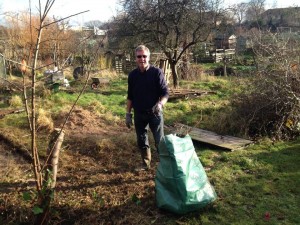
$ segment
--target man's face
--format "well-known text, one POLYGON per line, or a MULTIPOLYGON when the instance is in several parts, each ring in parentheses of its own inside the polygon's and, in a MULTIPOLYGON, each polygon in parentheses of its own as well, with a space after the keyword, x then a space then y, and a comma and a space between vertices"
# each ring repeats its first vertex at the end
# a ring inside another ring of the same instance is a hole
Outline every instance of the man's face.
POLYGON ((141 50, 142 51, 137 51, 136 54, 136 62, 139 68, 143 71, 147 68, 149 64, 150 56, 148 52, 147 51, 141 50))

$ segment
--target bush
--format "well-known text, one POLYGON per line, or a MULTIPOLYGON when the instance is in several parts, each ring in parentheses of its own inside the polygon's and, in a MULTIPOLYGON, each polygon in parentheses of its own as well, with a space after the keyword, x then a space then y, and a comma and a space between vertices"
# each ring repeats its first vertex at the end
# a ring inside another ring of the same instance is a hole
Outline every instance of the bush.
POLYGON ((293 78, 286 78, 279 71, 270 73, 267 72, 258 77, 250 84, 252 88, 249 92, 245 91, 232 99, 232 104, 235 109, 238 116, 244 118, 246 128, 249 136, 264 136, 266 135, 278 139, 289 139, 299 135, 300 111, 298 98, 300 94, 299 84, 294 83, 293 78), (290 86, 291 82, 295 85, 290 86))
POLYGON ((257 38, 254 43, 254 50, 258 67, 258 72, 249 83, 243 92, 232 98, 231 103, 235 115, 238 121, 244 121, 239 127, 244 127, 245 131, 248 135, 253 137, 260 136, 268 136, 274 139, 292 139, 300 134, 300 68, 299 64, 294 62, 295 59, 299 53, 299 50, 295 49, 282 48, 282 46, 288 46, 287 42, 282 38, 284 37, 271 34, 265 34, 264 39, 257 38))

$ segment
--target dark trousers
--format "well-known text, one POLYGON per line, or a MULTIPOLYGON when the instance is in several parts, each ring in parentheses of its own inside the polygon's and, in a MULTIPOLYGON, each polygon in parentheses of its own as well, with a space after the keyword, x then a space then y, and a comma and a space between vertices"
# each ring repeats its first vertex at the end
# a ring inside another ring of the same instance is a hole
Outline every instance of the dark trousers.
POLYGON ((151 111, 139 112, 141 111, 134 110, 134 122, 137 138, 137 143, 140 150, 150 149, 148 134, 148 129, 149 127, 153 135, 155 143, 155 146, 158 152, 158 145, 161 139, 164 135, 164 131, 163 126, 164 128, 163 112, 158 115, 155 114, 151 111))

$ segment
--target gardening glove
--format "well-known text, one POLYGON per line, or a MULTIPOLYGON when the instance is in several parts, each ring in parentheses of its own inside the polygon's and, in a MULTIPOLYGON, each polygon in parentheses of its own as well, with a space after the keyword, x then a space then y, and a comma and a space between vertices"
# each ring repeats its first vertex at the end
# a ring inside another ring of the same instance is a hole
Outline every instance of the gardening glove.
POLYGON ((161 102, 159 101, 157 104, 152 107, 152 110, 154 114, 158 115, 162 112, 163 106, 161 102))
POLYGON ((129 128, 131 128, 132 124, 133 126, 132 119, 132 113, 126 113, 126 126, 129 128))

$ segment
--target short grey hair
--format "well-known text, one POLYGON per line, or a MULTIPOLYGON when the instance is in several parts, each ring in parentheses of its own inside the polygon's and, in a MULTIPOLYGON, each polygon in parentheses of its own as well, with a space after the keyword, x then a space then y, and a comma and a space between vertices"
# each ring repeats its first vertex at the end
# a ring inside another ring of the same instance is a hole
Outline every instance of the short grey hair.
POLYGON ((150 52, 149 48, 144 45, 140 45, 136 47, 135 52, 136 53, 139 51, 144 51, 148 52, 148 53, 150 57, 150 52))

